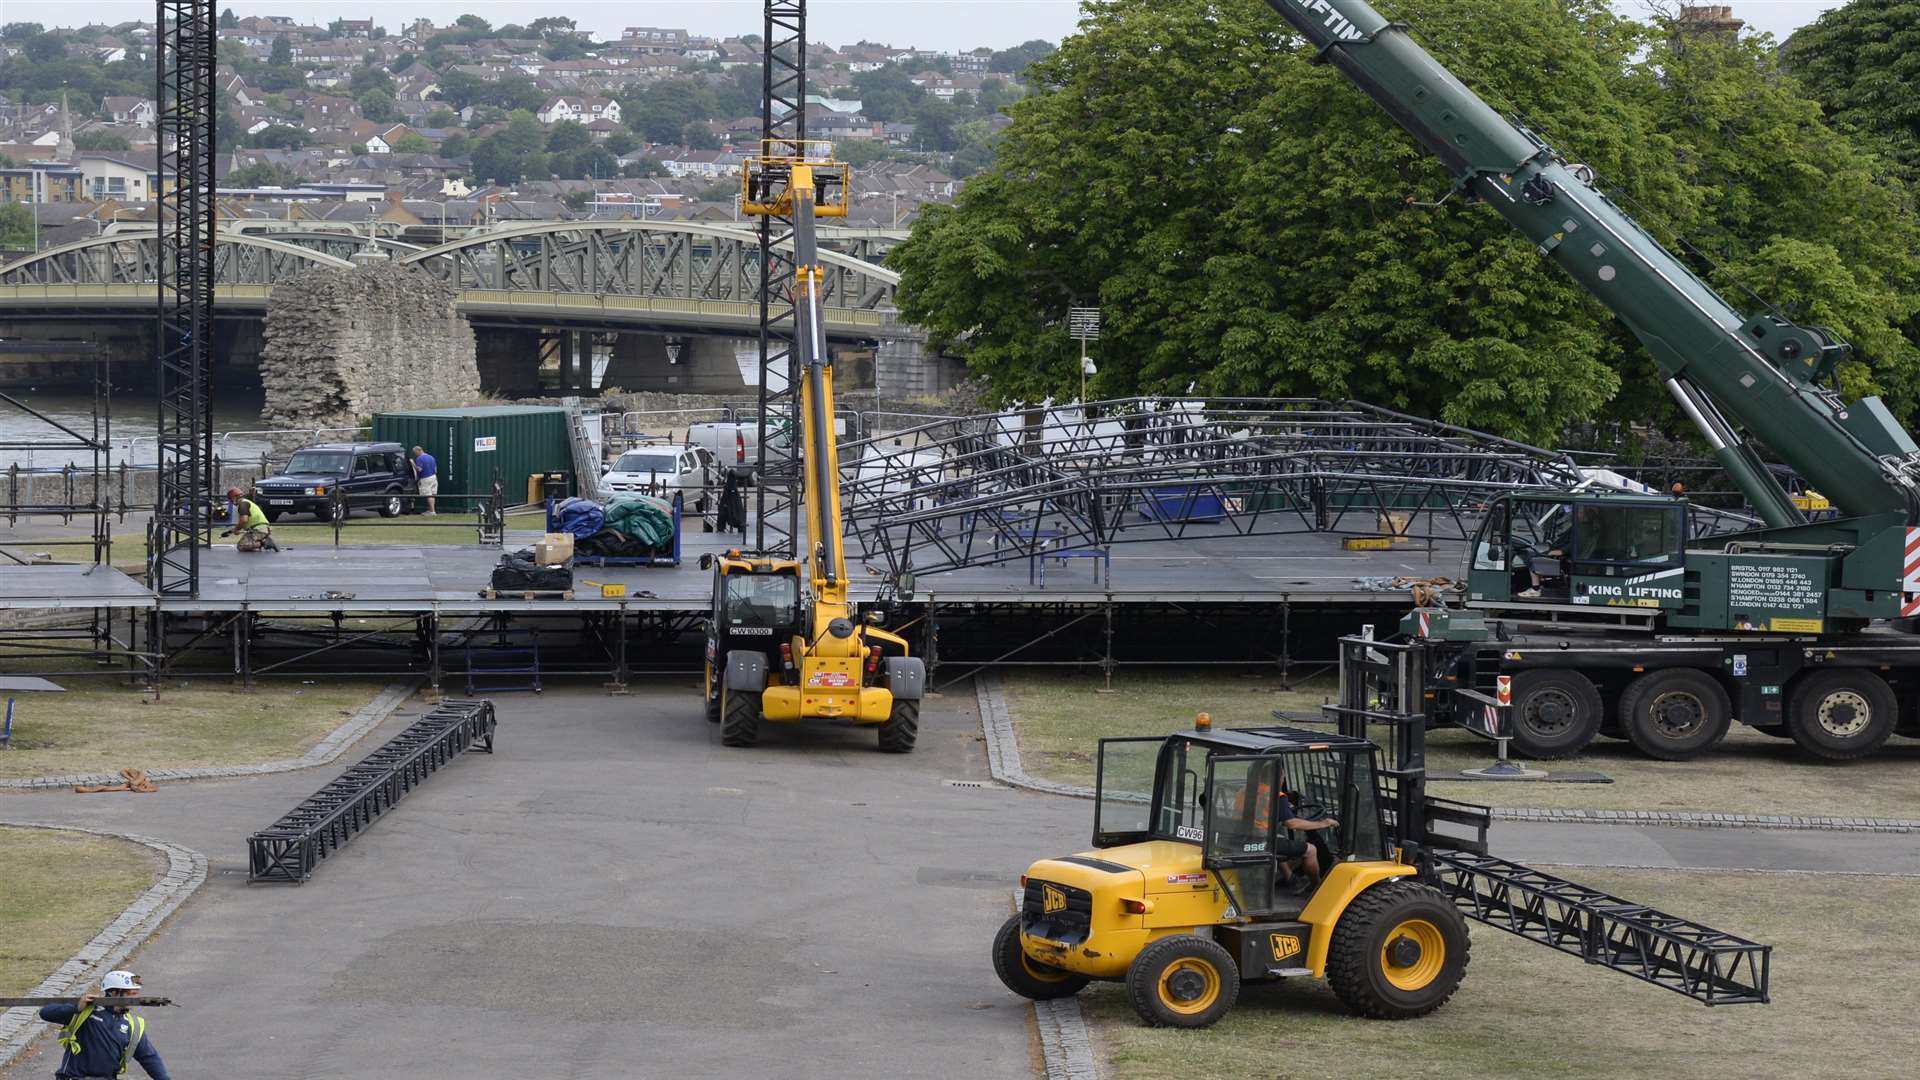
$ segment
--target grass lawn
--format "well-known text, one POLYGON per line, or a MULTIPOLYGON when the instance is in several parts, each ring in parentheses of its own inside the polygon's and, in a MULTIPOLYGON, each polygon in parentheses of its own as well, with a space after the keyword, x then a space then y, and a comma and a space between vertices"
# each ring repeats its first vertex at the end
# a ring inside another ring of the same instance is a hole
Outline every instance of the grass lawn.
POLYGON ((1571 877, 1773 946, 1773 1004, 1709 1009, 1666 991, 1479 924, 1472 925, 1472 959, 1461 989, 1444 1008, 1424 1019, 1395 1023, 1350 1018, 1322 981, 1296 980, 1248 987, 1228 1017, 1206 1032, 1147 1029, 1138 1023, 1119 984, 1096 984, 1083 993, 1107 1076, 1121 1080, 1409 1080, 1535 1080, 1656 1076, 1666 1080, 1721 1080, 1727 1078, 1889 1077, 1909 1074, 1920 1045, 1906 960, 1895 944, 1920 935, 1920 879, 1579 870, 1571 877))
POLYGON ((80 833, 0 827, 0 996, 25 995, 74 954, 151 884, 164 865, 157 853, 125 841, 80 833))
POLYGON ((244 694, 224 676, 175 677, 167 681, 157 702, 139 688, 96 679, 65 679, 65 693, 15 692, 14 748, 0 753, 0 778, 116 771, 126 766, 146 769, 234 765, 298 756, 366 703, 386 684, 376 680, 322 680, 313 685, 274 683, 244 694))
MULTIPOLYGON (((1599 770, 1615 779, 1613 784, 1434 782, 1433 794, 1496 806, 1604 809, 1691 810, 1712 812, 1920 818, 1920 793, 1911 780, 1920 761, 1920 741, 1896 738, 1873 758, 1851 763, 1829 763, 1808 758, 1792 743, 1738 725, 1715 751, 1684 764, 1642 758, 1627 742, 1600 738, 1581 757, 1548 763, 1547 768, 1599 770)), ((1274 708, 1310 714, 1337 689, 1331 680, 1304 683, 1283 691, 1276 676, 1168 671, 1123 671, 1115 673, 1113 695, 1094 692, 1102 684, 1098 675, 1024 671, 1007 676, 1006 684, 1025 767, 1037 776, 1091 786, 1096 739, 1105 736, 1160 734, 1190 725, 1195 713, 1207 710, 1218 727, 1270 724, 1274 708)), ((1428 766, 1436 770, 1475 767, 1492 761, 1492 745, 1459 729, 1441 729, 1428 735, 1428 766)))

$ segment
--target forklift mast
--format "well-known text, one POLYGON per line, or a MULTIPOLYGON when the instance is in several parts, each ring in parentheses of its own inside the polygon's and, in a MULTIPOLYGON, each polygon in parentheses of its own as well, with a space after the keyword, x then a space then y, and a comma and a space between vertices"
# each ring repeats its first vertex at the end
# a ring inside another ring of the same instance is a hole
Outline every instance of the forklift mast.
POLYGON ((1391 839, 1424 880, 1441 889, 1468 918, 1676 992, 1708 1005, 1764 1003, 1770 999, 1770 947, 1490 854, 1487 835, 1492 819, 1487 807, 1431 796, 1426 791, 1424 692, 1427 684, 1424 668, 1435 646, 1421 641, 1381 641, 1353 635, 1339 640, 1340 683, 1336 703, 1321 707, 1343 736, 1369 740, 1385 749, 1387 762, 1377 773, 1391 839))
POLYGON ((761 156, 750 161, 743 176, 743 213, 786 216, 793 222, 794 278, 791 285, 796 316, 796 367, 800 375, 802 456, 806 464, 804 497, 814 615, 810 640, 818 642, 831 622, 851 617, 845 566, 831 368, 825 343, 822 304, 824 269, 820 259, 815 228, 816 217, 845 216, 850 166, 831 160, 830 144, 815 140, 767 140, 761 156))
POLYGON ((1389 22, 1364 0, 1266 0, 1331 64, 1356 84, 1446 166, 1461 192, 1488 204, 1630 328, 1655 361, 1665 385, 1767 525, 1776 531, 1806 520, 1727 417, 1782 457, 1848 517, 1877 517, 1849 532, 1861 544, 1887 528, 1920 522, 1920 449, 1877 396, 1846 402, 1828 386, 1850 347, 1824 328, 1796 325, 1772 313, 1743 316, 1598 189, 1591 168, 1566 161, 1534 133, 1498 113, 1416 43, 1404 25, 1389 22))

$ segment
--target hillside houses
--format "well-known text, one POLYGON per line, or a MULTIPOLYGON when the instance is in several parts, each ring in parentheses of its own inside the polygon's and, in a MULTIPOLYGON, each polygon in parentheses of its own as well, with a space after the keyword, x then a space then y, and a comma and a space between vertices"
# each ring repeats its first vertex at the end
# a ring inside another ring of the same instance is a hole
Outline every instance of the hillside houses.
MULTIPOLYGON (((515 27, 436 26, 431 20, 389 21, 366 11, 315 21, 267 12, 240 13, 223 27, 216 92, 220 118, 222 213, 236 221, 288 217, 300 220, 413 222, 456 229, 548 217, 637 217, 728 222, 740 220, 732 189, 746 156, 756 152, 762 134, 757 99, 760 42, 670 27, 626 26, 612 39, 515 27), (542 125, 537 140, 514 114, 523 107, 542 125), (710 114, 687 116, 688 101, 710 114)), ((987 78, 1019 91, 1017 78, 989 72, 993 50, 814 42, 808 47, 808 131, 858 162, 850 222, 885 227, 909 225, 927 202, 949 200, 957 190, 953 120, 932 128, 947 145, 932 144, 915 122, 916 101, 974 109, 987 78), (904 108, 897 92, 867 107, 861 75, 904 64, 918 90, 904 108)), ((0 181, 0 201, 106 206, 105 215, 155 197, 152 163, 160 130, 149 80, 120 79, 101 96, 75 92, 65 110, 55 101, 0 100, 0 151, 14 165, 0 181), (117 151, 77 151, 79 145, 130 148, 117 151)), ((108 66, 151 51, 151 28, 133 23, 91 30, 67 52, 108 66)), ((966 117, 971 139, 1006 123, 985 108, 966 117)), ((76 228, 96 227, 88 209, 70 215, 76 228)), ((986 158, 976 146, 971 167, 986 158)))

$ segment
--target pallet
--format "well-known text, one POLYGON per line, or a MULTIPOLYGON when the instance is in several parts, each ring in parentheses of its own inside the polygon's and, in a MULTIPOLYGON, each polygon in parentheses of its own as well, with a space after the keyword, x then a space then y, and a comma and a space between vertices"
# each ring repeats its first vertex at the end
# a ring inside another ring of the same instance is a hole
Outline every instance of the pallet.
POLYGON ((488 588, 479 591, 479 597, 490 600, 512 599, 516 598, 529 601, 536 599, 557 599, 571 601, 575 596, 574 590, 499 590, 488 588))

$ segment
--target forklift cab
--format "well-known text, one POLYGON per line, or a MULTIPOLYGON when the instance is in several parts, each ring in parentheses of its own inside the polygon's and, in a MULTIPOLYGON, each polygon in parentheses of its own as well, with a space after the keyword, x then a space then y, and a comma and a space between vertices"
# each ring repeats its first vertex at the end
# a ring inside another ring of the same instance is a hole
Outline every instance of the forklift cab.
POLYGON ((708 718, 718 718, 722 677, 729 652, 745 650, 767 655, 767 671, 780 671, 779 649, 803 630, 805 613, 799 563, 786 560, 753 560, 732 552, 720 556, 702 555, 702 564, 713 569, 711 616, 706 623, 705 662, 705 695, 708 718))
POLYGON ((1484 603, 1527 603, 1654 608, 1680 608, 1684 595, 1684 549, 1687 533, 1686 500, 1662 496, 1612 493, 1581 494, 1520 492, 1503 494, 1493 499, 1472 545, 1468 574, 1469 600, 1484 603))
POLYGON ((1305 844, 1317 847, 1322 872, 1342 861, 1392 861, 1378 795, 1377 748, 1370 741, 1291 727, 1186 732, 1171 737, 1103 739, 1099 744, 1094 845, 1102 850, 1157 840, 1199 846, 1201 868, 1217 871, 1233 913, 1252 918, 1294 918, 1306 907, 1310 896, 1291 889, 1281 864, 1298 858, 1305 844), (1303 832, 1291 831, 1276 812, 1282 792, 1292 803, 1297 816, 1308 820, 1337 819, 1337 826, 1303 832))

